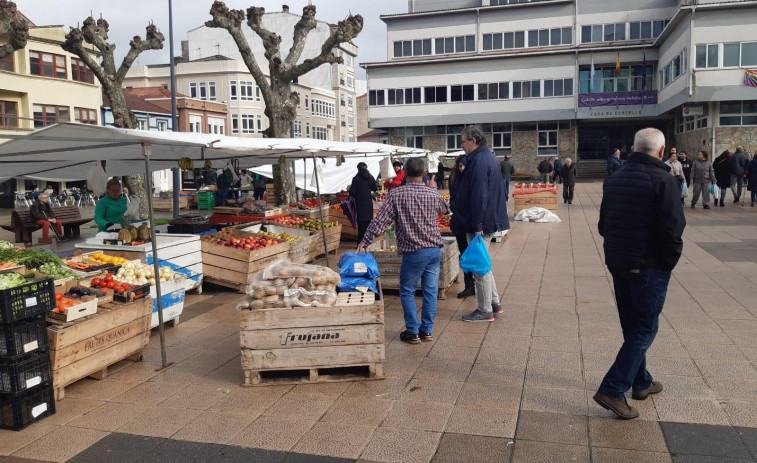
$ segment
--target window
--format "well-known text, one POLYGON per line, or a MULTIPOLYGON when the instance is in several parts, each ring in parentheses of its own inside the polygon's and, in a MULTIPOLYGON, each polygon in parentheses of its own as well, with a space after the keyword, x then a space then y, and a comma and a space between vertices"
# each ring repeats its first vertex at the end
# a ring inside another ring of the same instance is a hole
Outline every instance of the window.
POLYGON ((544 80, 544 97, 548 97, 573 96, 573 79, 566 79, 544 80))
POLYGON ((208 117, 208 134, 214 134, 225 135, 225 119, 221 118, 213 117, 208 117))
POLYGON ((708 112, 709 104, 702 104, 702 115, 690 116, 683 116, 684 107, 680 107, 676 112, 675 129, 675 133, 682 133, 708 127, 708 112))
POLYGON ((190 128, 190 132, 197 133, 202 133, 202 116, 200 115, 191 115, 189 116, 190 128))
POLYGON ((216 99, 216 87, 215 82, 208 82, 208 97, 210 101, 215 101, 216 99))
POLYGON ((302 137, 302 122, 299 120, 295 120, 293 123, 293 127, 294 137, 298 137, 296 138, 302 137))
POLYGON ((42 128, 60 122, 70 122, 70 107, 39 104, 33 105, 34 121, 34 128, 42 128))
POLYGON ((18 126, 18 103, 9 101, 4 101, 0 100, 0 127, 10 128, 18 126))
POLYGON ((348 115, 348 125, 349 129, 352 129, 354 125, 354 116, 350 115, 349 117, 348 115))
MULTIPOLYGON (((401 41, 394 41, 394 58, 405 57, 418 56, 431 55, 431 39, 417 39, 419 40, 401 41)), ((341 84, 345 83, 343 78, 339 80, 341 84)))
POLYGON ((97 111, 93 109, 74 107, 75 122, 87 124, 97 125, 97 111))
POLYGON ((425 103, 438 103, 447 102, 447 86, 438 86, 436 87, 424 87, 424 99, 425 103))
POLYGON ((654 73, 653 66, 647 64, 646 75, 646 87, 642 89, 643 66, 621 66, 621 73, 617 74, 614 66, 595 67, 594 86, 591 90, 589 87, 591 78, 589 69, 584 68, 579 71, 579 94, 609 92, 651 90, 654 73))
POLYGON ((406 137, 405 138, 405 145, 406 147, 423 149, 423 136, 408 136, 406 137))
POLYGON ((242 126, 241 133, 244 134, 250 134, 255 133, 255 115, 247 114, 242 114, 241 117, 242 126))
POLYGON ((498 83, 490 83, 478 84, 478 100, 486 100, 509 99, 509 82, 500 82, 498 83))
POLYGON ((497 152, 497 154, 510 154, 512 139, 512 123, 496 123, 492 125, 492 146, 497 152))
POLYGON ((158 120, 160 121, 157 121, 157 127, 158 131, 167 131, 167 121, 162 120, 158 120))
POLYGON ((525 98, 535 98, 540 96, 541 92, 541 82, 537 80, 535 81, 529 81, 513 82, 513 87, 512 98, 516 99, 525 98))
POLYGON ((207 85, 205 82, 201 82, 200 84, 199 82, 199 96, 201 100, 206 100, 208 99, 207 92, 207 85))
POLYGON ((557 155, 558 133, 558 122, 551 122, 541 123, 538 123, 538 155, 557 155))
POLYGON ((311 106, 313 116, 335 119, 335 104, 327 101, 317 99, 313 99, 311 106))
POLYGON ((231 81, 230 82, 230 100, 234 101, 238 100, 238 94, 237 81, 233 80, 231 81))
POLYGON ((727 43, 723 45, 723 67, 738 67, 740 64, 740 43, 727 43))
POLYGON ((65 79, 67 78, 66 67, 66 60, 65 56, 37 51, 30 51, 30 74, 35 75, 58 78, 65 79))
POLYGON ((234 134, 239 134, 240 132, 239 115, 234 113, 231 117, 232 122, 231 127, 231 133, 234 134))
POLYGON ((474 101, 475 98, 474 85, 452 85, 450 88, 450 101, 454 102, 465 101, 474 101))
POLYGON ((757 65, 757 42, 752 42, 748 43, 741 43, 741 66, 752 66, 757 65))
POLYGON ((197 83, 190 83, 190 98, 198 98, 197 83))
POLYGON ((720 118, 719 122, 721 126, 753 126, 757 125, 757 100, 746 100, 744 101, 724 101, 720 102, 720 118))
POLYGON ((447 150, 460 150, 462 146, 462 142, 461 133, 465 125, 446 125, 447 143, 447 150))
POLYGON ((351 76, 347 76, 347 87, 351 89, 354 87, 354 80, 351 76))
POLYGON ((671 61, 667 63, 661 71, 662 77, 660 81, 660 89, 664 88, 686 72, 686 62, 687 48, 685 48, 675 56, 671 61))
POLYGON ((240 93, 239 91, 240 100, 245 101, 251 101, 255 99, 255 95, 253 91, 254 86, 254 82, 244 81, 239 82, 240 93))
POLYGON ((306 122, 306 137, 310 137, 310 123, 308 122, 306 122))
POLYGON ((327 140, 327 127, 313 126, 313 138, 320 140, 327 140))
POLYGON ((308 110, 310 109, 309 104, 309 96, 306 95, 305 98, 305 109, 308 110))
POLYGON ((84 62, 77 58, 71 58, 71 70, 72 80, 94 84, 94 75, 84 62))
POLYGON ((257 129, 259 133, 262 133, 263 129, 262 128, 262 117, 263 116, 259 115, 257 117, 257 129))
POLYGON ((467 36, 447 37, 434 39, 434 43, 435 47, 434 54, 449 54, 454 53, 475 52, 475 37, 472 35, 467 36))
POLYGON ((348 104, 348 108, 353 108, 353 100, 352 96, 348 96, 347 98, 348 104))
POLYGON ((148 120, 144 119, 138 119, 137 122, 137 129, 146 131, 149 130, 148 124, 148 120))
POLYGON ((0 58, 0 70, 13 72, 14 70, 14 60, 13 56, 15 54, 11 53, 6 56, 2 58, 0 58))

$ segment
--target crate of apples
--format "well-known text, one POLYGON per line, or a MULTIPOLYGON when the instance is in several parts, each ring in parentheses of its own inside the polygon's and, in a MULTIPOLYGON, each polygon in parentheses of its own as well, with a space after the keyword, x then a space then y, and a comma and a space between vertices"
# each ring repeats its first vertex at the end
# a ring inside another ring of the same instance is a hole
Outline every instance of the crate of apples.
POLYGON ((226 246, 244 250, 256 250, 275 245, 281 243, 282 241, 272 237, 254 236, 249 237, 233 237, 226 239, 220 239, 215 243, 222 246, 226 246))
POLYGON ((289 217, 283 217, 269 220, 270 223, 275 224, 286 226, 297 227, 306 221, 306 219, 298 217, 291 216, 289 217))

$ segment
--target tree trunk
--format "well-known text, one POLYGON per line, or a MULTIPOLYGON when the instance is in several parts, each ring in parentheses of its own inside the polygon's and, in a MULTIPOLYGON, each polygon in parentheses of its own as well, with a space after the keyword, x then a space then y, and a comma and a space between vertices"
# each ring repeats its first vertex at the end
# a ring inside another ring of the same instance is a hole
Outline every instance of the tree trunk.
MULTIPOLYGON (((296 113, 289 108, 289 106, 296 107, 296 103, 291 105, 291 96, 287 87, 281 91, 274 91, 274 99, 278 100, 271 105, 267 105, 265 112, 266 116, 269 118, 270 126, 265 132, 265 136, 269 138, 291 138, 291 126, 296 113)), ((295 201, 296 197, 295 192, 296 184, 294 176, 289 163, 283 158, 281 161, 273 166, 274 194, 277 205, 286 205, 295 201)))

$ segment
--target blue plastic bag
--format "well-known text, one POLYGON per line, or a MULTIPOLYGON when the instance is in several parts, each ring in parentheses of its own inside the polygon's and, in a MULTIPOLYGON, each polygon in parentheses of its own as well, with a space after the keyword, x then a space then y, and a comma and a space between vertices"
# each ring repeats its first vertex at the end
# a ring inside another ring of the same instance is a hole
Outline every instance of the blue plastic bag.
POLYGON ((491 271, 492 263, 486 247, 484 243, 481 235, 476 235, 463 253, 460 258, 460 266, 464 273, 472 272, 480 275, 484 275, 491 271))
POLYGON ((338 263, 339 271, 341 277, 367 277, 371 279, 379 277, 380 273, 376 260, 370 253, 366 252, 362 253, 348 252, 341 256, 338 263))
POLYGON ((337 287, 338 292, 361 292, 367 289, 375 293, 378 293, 376 282, 376 280, 368 277, 341 277, 341 281, 337 287))

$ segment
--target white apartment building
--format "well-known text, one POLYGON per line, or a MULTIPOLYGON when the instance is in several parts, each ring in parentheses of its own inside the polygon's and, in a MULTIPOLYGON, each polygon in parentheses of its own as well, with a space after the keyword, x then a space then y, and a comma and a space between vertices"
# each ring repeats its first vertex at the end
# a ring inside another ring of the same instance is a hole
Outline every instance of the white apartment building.
POLYGON ((752 26, 757 13, 757 1, 673 0, 640 0, 633 2, 613 0, 409 0, 408 12, 380 16, 387 26, 387 61, 361 65, 367 70, 369 94, 369 127, 390 130, 392 143, 444 151, 460 150, 460 130, 467 124, 481 124, 489 136, 490 144, 498 155, 511 154, 518 172, 533 173, 542 156, 571 157, 580 161, 605 159, 614 147, 626 154, 630 151, 635 131, 650 125, 665 131, 668 144, 695 154, 700 148, 718 152, 740 145, 757 150, 757 88, 747 85, 750 68, 757 68, 757 30, 752 26))
MULTIPOLYGON (((301 77, 293 87, 294 91, 300 92, 301 110, 295 123, 295 136, 330 139, 349 142, 356 140, 355 91, 355 59, 359 50, 352 42, 340 45, 334 53, 343 58, 344 64, 323 65, 301 77), (315 107, 310 103, 316 101, 315 107)), ((239 71, 235 81, 251 83, 254 91, 254 81, 241 60, 241 55, 235 43, 226 30, 201 26, 188 32, 188 38, 185 48, 188 65, 216 56, 228 57, 239 65, 227 65, 239 71)), ((291 13, 285 5, 281 12, 266 13, 263 18, 264 26, 282 36, 280 48, 284 57, 292 46, 294 27, 302 15, 291 13)), ((317 26, 308 34, 305 47, 299 62, 320 55, 322 45, 330 35, 332 27, 328 22, 318 21, 317 26)), ((244 24, 244 33, 262 70, 267 70, 267 61, 264 57, 264 48, 261 39, 244 24)), ((259 114, 263 117, 262 126, 267 126, 261 103, 259 114)), ((231 114, 234 100, 222 98, 229 101, 231 114)), ((177 90, 185 91, 184 87, 177 83, 177 90)), ((255 89, 255 101, 259 102, 259 95, 255 89)), ((198 84, 203 81, 195 80, 198 84)))

